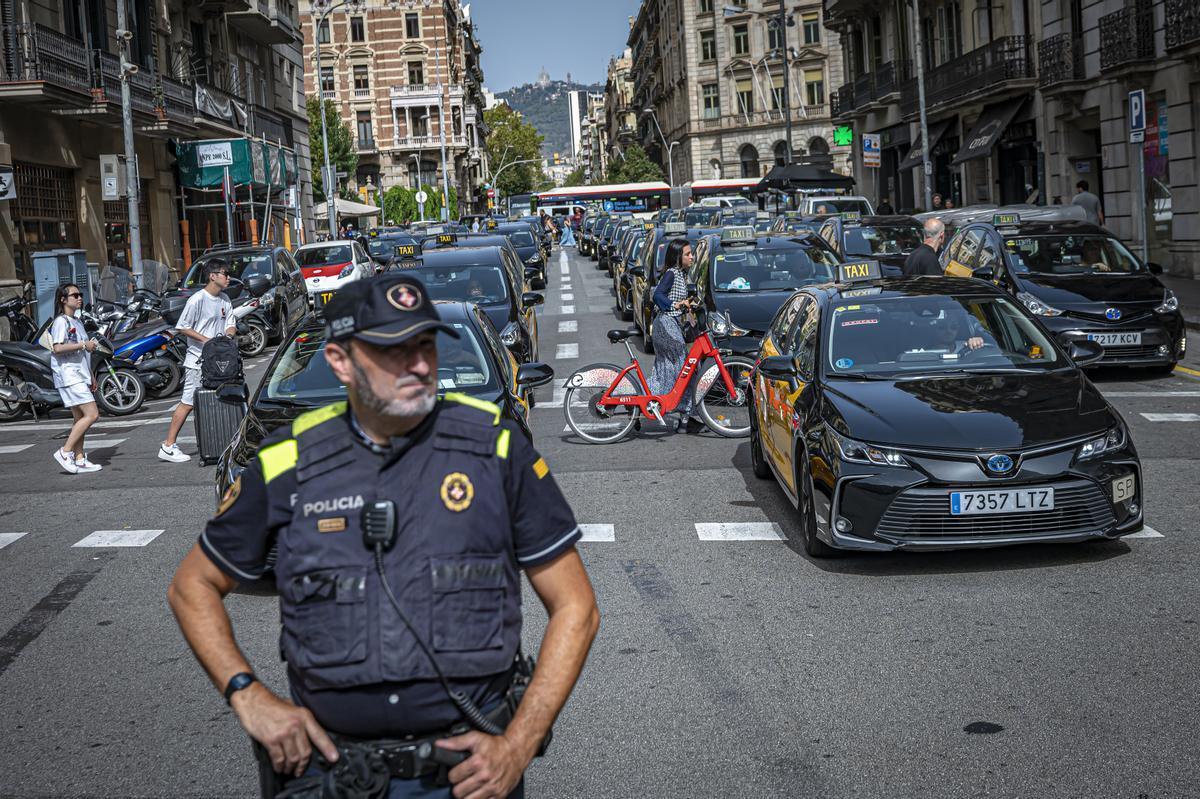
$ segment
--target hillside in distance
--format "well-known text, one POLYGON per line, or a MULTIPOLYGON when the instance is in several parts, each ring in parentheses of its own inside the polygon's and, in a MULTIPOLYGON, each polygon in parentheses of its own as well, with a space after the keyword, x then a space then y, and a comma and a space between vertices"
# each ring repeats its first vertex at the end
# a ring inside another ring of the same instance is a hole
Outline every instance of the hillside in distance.
POLYGON ((559 80, 551 80, 526 84, 498 94, 498 98, 504 99, 514 110, 522 114, 525 121, 535 126, 544 139, 542 151, 544 155, 549 156, 556 152, 570 155, 570 125, 568 91, 603 92, 603 84, 588 85, 559 80))

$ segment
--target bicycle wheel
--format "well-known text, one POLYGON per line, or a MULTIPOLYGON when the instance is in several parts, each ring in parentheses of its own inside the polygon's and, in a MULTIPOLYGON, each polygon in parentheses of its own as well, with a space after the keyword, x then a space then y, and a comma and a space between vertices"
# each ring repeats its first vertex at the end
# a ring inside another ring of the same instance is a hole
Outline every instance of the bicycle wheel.
POLYGON ((729 357, 722 359, 736 389, 736 396, 730 397, 715 360, 709 363, 697 380, 694 397, 694 406, 708 427, 719 435, 727 437, 744 437, 750 434, 750 409, 749 399, 754 363, 748 359, 739 357, 729 357))
MULTIPOLYGON (((598 402, 600 398, 618 378, 623 368, 610 364, 597 363, 586 366, 577 371, 567 379, 563 406, 567 424, 578 436, 591 443, 612 443, 626 436, 641 412, 635 407, 611 409, 599 407, 598 402)), ((613 396, 640 395, 642 392, 634 379, 627 374, 612 392, 613 396)))

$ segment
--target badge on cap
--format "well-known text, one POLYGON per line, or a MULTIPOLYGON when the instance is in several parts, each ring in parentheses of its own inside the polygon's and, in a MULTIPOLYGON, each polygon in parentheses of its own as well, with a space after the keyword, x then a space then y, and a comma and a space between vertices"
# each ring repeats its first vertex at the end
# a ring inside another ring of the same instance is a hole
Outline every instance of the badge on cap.
POLYGON ((408 285, 403 283, 399 283, 389 288, 386 295, 388 302, 398 309, 404 311, 412 311, 421 306, 421 296, 408 285))
POLYGON ((460 512, 466 510, 473 500, 474 492, 473 486, 467 474, 457 472, 446 475, 441 486, 440 495, 445 507, 454 512, 460 512))

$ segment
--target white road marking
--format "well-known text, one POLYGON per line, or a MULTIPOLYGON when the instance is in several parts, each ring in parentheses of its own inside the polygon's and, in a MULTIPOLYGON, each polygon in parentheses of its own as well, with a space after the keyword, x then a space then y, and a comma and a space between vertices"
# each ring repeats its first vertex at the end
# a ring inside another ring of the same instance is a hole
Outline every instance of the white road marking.
POLYGON ((1200 422, 1200 414, 1196 413, 1141 413, 1140 415, 1149 421, 1154 422, 1200 422))
POLYGON ((1138 398, 1142 397, 1149 398, 1174 397, 1200 397, 1200 391, 1101 391, 1105 397, 1131 398, 1138 398))
POLYGON ((1164 538, 1164 535, 1153 528, 1148 526, 1144 526, 1142 531, 1123 537, 1126 538, 1164 538))
POLYGON ((562 313, 570 315, 575 313, 575 305, 562 305, 562 313))
POLYGON ((699 539, 703 541, 781 541, 787 539, 778 524, 769 523, 696 523, 695 528, 699 539))
MULTIPOLYGON (((171 415, 160 417, 107 421, 102 420, 91 426, 90 430, 114 428, 123 428, 157 424, 166 424, 170 422, 171 415)), ((36 423, 29 423, 0 425, 0 433, 7 432, 35 431, 42 432, 56 432, 69 431, 73 425, 65 423, 69 420, 62 420, 63 425, 36 423)))
POLYGON ((569 302, 574 300, 574 296, 573 293, 567 292, 561 295, 561 300, 564 302, 569 302))
POLYGON ((107 530, 95 531, 72 546, 78 548, 140 547, 145 546, 166 531, 160 530, 107 530))
POLYGON ((22 532, 18 533, 0 533, 0 549, 2 549, 13 543, 23 537, 27 535, 27 533, 22 532))
POLYGON ((566 276, 570 274, 570 270, 568 264, 564 261, 561 266, 560 273, 562 276, 566 276))
POLYGON ((559 333, 569 333, 578 331, 578 321, 574 320, 559 321, 557 331, 559 333))
POLYGON ((128 439, 122 438, 111 439, 104 437, 97 437, 93 439, 86 439, 84 444, 91 443, 90 449, 98 449, 114 447, 125 442, 128 439))
POLYGON ((34 444, 25 444, 21 445, 16 445, 0 446, 0 455, 15 454, 22 452, 36 445, 34 444))
POLYGON ((579 345, 576 343, 566 343, 557 345, 555 359, 577 359, 579 356, 579 345))
POLYGON ((581 542, 611 542, 615 541, 615 529, 613 524, 580 524, 579 527, 582 533, 581 542))

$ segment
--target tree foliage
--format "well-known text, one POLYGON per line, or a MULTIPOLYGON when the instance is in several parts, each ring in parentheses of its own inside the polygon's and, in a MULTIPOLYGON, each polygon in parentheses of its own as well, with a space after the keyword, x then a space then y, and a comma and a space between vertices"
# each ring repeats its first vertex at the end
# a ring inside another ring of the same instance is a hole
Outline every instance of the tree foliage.
MULTIPOLYGON (((417 190, 397 185, 385 192, 383 208, 385 224, 390 223, 400 224, 409 221, 415 221, 421 218, 419 205, 416 199, 417 190)), ((422 188, 428 196, 425 206, 424 219, 440 219, 443 202, 442 187, 425 184, 422 188)), ((449 219, 458 219, 458 201, 456 189, 451 187, 449 193, 449 219)))
POLYGON ((632 183, 664 180, 663 170, 659 165, 650 160, 644 149, 639 144, 632 144, 625 148, 623 155, 616 155, 610 159, 604 182, 608 184, 632 183))
MULTIPOLYGON (((324 101, 324 108, 326 128, 328 135, 330 158, 337 171, 352 175, 357 171, 358 159, 352 133, 348 125, 343 122, 338 113, 336 105, 331 101, 324 101)), ((312 164, 314 202, 325 202, 325 194, 322 179, 322 168, 324 164, 324 153, 321 123, 321 107, 317 98, 310 96, 307 101, 307 111, 309 122, 309 133, 312 164)), ((340 193, 347 199, 359 200, 358 195, 340 193)))
POLYGON ((485 122, 489 131, 485 144, 492 173, 499 176, 494 185, 502 196, 531 192, 546 182, 540 163, 543 138, 536 128, 523 120, 520 115, 505 104, 499 104, 495 108, 485 111, 485 122), (532 160, 533 163, 505 166, 524 160, 532 160))
POLYGON ((581 186, 585 184, 584 169, 581 165, 571 172, 566 178, 564 182, 564 187, 568 187, 581 186))

